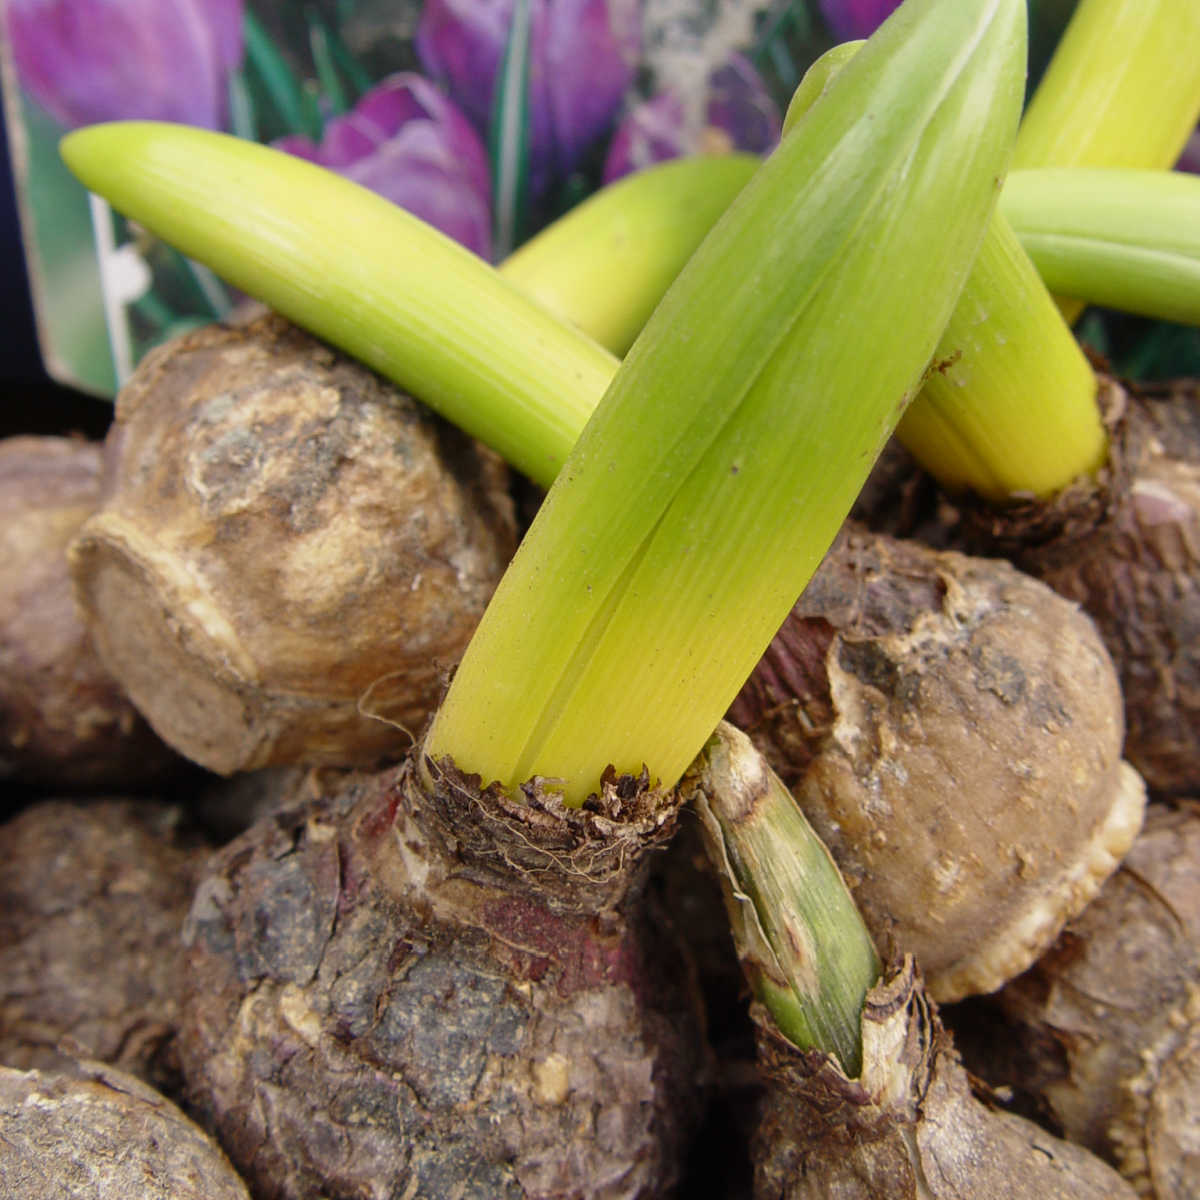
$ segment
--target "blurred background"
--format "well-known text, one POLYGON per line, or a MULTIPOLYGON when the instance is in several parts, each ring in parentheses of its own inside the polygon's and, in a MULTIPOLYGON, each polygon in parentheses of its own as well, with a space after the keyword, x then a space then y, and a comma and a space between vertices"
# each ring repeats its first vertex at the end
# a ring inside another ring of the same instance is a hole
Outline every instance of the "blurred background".
MULTIPOLYGON (((2 206, 4 331, 0 338, 0 372, 7 392, 3 432, 104 432, 109 398, 148 348, 194 325, 223 317, 238 300, 221 281, 88 197, 58 161, 57 142, 67 130, 101 120, 138 117, 184 121, 267 142, 340 171, 411 210, 494 262, 544 225, 611 179, 667 157, 730 148, 770 153, 791 92, 812 60, 837 41, 868 35, 898 0, 293 0, 118 0, 101 7, 84 0, 7 0, 1 66, 5 97, 2 206)), ((1077 326, 1081 339, 1126 376, 1145 379, 1200 374, 1199 331, 1090 309, 1077 326)), ((1074 9, 1074 0, 1030 0, 1032 87, 1074 9)))

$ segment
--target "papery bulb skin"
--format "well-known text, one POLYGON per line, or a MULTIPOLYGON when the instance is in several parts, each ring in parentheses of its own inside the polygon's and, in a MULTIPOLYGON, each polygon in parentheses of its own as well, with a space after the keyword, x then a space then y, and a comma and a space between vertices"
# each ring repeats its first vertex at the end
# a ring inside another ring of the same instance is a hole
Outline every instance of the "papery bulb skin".
POLYGON ((760 1067, 767 1081, 767 1096, 753 1146, 756 1200, 989 1200, 1134 1200, 1136 1193, 1116 1172, 1086 1150, 1056 1138, 1031 1121, 992 1109, 976 1099, 954 1047, 908 960, 891 969, 869 995, 863 1013, 864 1066, 859 1079, 849 1080, 830 1057, 818 1051, 802 1052, 779 1035, 765 1013, 758 1009, 760 1067))
POLYGON ((507 470, 496 456, 363 367, 272 314, 239 326, 207 325, 147 354, 117 399, 117 418, 107 440, 109 482, 104 502, 78 532, 69 554, 76 595, 102 660, 163 739, 187 757, 220 774, 283 765, 365 766, 399 758, 429 715, 515 547, 515 520, 507 470))
POLYGON ((1017 503, 1002 509, 965 500, 958 502, 964 524, 957 538, 974 553, 1004 556, 1085 610, 1095 623, 1118 670, 1125 706, 1126 756, 1154 792, 1167 796, 1200 792, 1200 408, 1196 381, 1182 380, 1128 392, 1110 378, 1101 378, 1099 401, 1110 433, 1110 460, 1094 478, 1081 478, 1045 503, 1017 503))
POLYGON ((872 954, 863 990, 853 1004, 856 1062, 814 1023, 796 1020, 795 996, 828 995, 826 986, 856 953, 857 937, 839 917, 837 935, 830 917, 834 894, 843 886, 819 865, 826 852, 775 805, 766 761, 742 734, 722 728, 696 762, 683 784, 703 827, 710 860, 720 878, 739 959, 755 1000, 749 1010, 756 1027, 758 1077, 765 1088, 751 1145, 756 1200, 1080 1200, 1132 1200, 1134 1193, 1112 1169, 1084 1149, 1052 1137, 1033 1122, 995 1111, 978 1099, 910 954, 882 963, 872 954), (797 873, 789 865, 802 842, 809 867, 797 873), (753 832, 770 810, 771 838, 753 832))
POLYGON ((317 1195, 489 1196, 504 1200, 663 1196, 677 1179, 707 1068, 690 968, 642 886, 650 854, 674 829, 680 800, 637 779, 609 777, 584 809, 566 810, 559 796, 534 781, 514 798, 453 768, 414 756, 398 769, 359 777, 321 797, 261 821, 212 860, 185 928, 187 983, 181 1049, 190 1101, 262 1198, 301 1200, 317 1195))
POLYGON ((249 1200, 248 1192, 217 1145, 171 1102, 133 1075, 98 1062, 63 1058, 53 1069, 24 1071, 0 1066, 0 1121, 5 1131, 0 1143, 0 1192, 9 1200, 127 1200, 132 1196, 150 1200, 249 1200))
POLYGON ((785 781, 843 872, 877 945, 914 954, 938 1002, 993 990, 1029 966, 1098 891, 1138 834, 1146 790, 1122 755, 1122 703, 1114 665, 1091 621, 1074 605, 1003 561, 969 557, 871 533, 847 524, 729 711, 731 720, 749 733, 785 781))
POLYGON ((157 738, 99 656, 73 600, 66 547, 102 502, 103 445, 77 438, 27 435, 0 440, 0 779, 61 793, 135 789, 161 784, 184 763, 157 738))
POLYGON ((1196 1087, 1200 1023, 1200 803, 1189 799, 1172 808, 1156 804, 1149 808, 1145 826, 1117 873, 1031 969, 1009 983, 986 1004, 975 1003, 947 1015, 961 1033, 967 1068, 996 1088, 1007 1088, 1032 1110, 1044 1113, 1070 1139, 1112 1163, 1133 1183, 1139 1195, 1157 1200, 1184 1200, 1200 1192, 1200 1160, 1193 1135, 1200 1122, 1200 1088, 1196 1087))
POLYGON ((174 1042, 178 1023, 183 949, 178 935, 211 847, 191 826, 181 806, 145 798, 80 801, 52 800, 32 804, 0 826, 0 856, 22 869, 0 872, 0 1063, 23 1069, 54 1068, 66 1044, 77 1054, 119 1067, 165 1091, 176 1092, 180 1082, 174 1042))

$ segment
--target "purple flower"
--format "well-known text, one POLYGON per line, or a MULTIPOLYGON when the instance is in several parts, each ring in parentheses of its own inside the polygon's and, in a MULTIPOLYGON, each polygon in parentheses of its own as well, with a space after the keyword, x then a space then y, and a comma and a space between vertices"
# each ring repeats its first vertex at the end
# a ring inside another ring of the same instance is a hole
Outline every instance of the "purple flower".
POLYGON ((486 149, 465 117, 431 83, 414 73, 390 75, 365 95, 351 112, 328 122, 320 145, 297 135, 275 141, 277 147, 330 168, 405 208, 484 258, 490 258, 490 180, 486 149))
MULTIPOLYGON (((551 182, 573 170, 591 144, 611 128, 632 78, 639 51, 639 0, 531 0, 529 87, 530 191, 535 196, 545 193, 551 182)), ((416 48, 426 71, 443 85, 481 132, 486 133, 512 17, 513 0, 427 0, 416 35, 416 48)))
POLYGON ((610 145, 603 172, 605 184, 629 173, 667 159, 709 150, 741 150, 765 155, 779 139, 781 123, 779 111, 754 68, 745 57, 734 53, 725 65, 710 74, 705 102, 705 124, 698 130, 688 130, 683 102, 674 92, 666 91, 635 107, 617 129, 610 145))
POLYGON ((20 82, 27 91, 64 126, 75 127, 113 119, 157 119, 223 129, 227 115, 226 78, 242 59, 242 0, 10 0, 6 6, 8 35, 20 82))
POLYGON ((823 15, 832 32, 839 41, 855 40, 869 37, 876 29, 900 5, 900 0, 821 0, 820 7, 823 15))
POLYGON ((1177 170, 1200 174, 1200 129, 1196 129, 1189 138, 1176 165, 1177 170))

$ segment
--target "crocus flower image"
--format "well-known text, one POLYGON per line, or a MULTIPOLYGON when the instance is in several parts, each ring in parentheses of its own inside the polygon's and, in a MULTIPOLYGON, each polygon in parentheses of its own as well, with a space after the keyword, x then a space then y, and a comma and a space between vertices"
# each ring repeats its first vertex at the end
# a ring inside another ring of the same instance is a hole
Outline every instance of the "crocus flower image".
POLYGON ((704 112, 704 124, 699 130, 689 129, 682 98, 668 90, 636 106, 621 123, 610 144, 603 174, 605 184, 651 164, 692 153, 735 149, 760 154, 768 153, 779 139, 781 123, 779 111, 757 72, 744 56, 734 53, 726 63, 709 76, 704 112))
POLYGON ((899 6, 900 0, 821 0, 820 9, 833 34, 841 41, 868 38, 884 20, 899 6))
POLYGON ((277 147, 334 170, 403 207, 486 259, 490 256, 490 187, 488 159, 483 143, 463 114, 427 80, 414 73, 399 73, 386 78, 363 97, 351 112, 328 122, 320 145, 302 136, 289 136, 274 143, 277 147))
MULTIPOLYGON (((612 127, 633 76, 640 45, 639 0, 532 0, 529 70, 530 190, 536 197, 575 167, 589 147, 612 127)), ((426 72, 446 88, 481 133, 486 132, 513 13, 513 0, 427 0, 416 36, 416 48, 426 72)))
POLYGON ((243 57, 243 0, 9 0, 5 8, 8 36, 20 84, 43 107, 68 129, 115 119, 158 119, 217 129, 225 127, 227 112, 227 78, 243 57))
POLYGON ((1200 175, 1200 128, 1190 136, 1176 165, 1177 169, 1200 175))

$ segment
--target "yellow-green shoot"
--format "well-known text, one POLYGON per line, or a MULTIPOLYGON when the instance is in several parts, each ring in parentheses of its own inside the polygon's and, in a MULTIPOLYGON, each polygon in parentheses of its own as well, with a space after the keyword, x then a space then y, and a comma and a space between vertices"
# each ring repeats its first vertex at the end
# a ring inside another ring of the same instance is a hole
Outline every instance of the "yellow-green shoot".
POLYGON ((474 255, 394 204, 333 172, 280 151, 207 130, 157 122, 119 122, 86 127, 63 138, 61 155, 81 181, 120 211, 242 290, 391 379, 494 449, 536 482, 549 486, 616 370, 616 358, 579 330, 562 322, 474 255))
MULTIPOLYGON (((1080 0, 1023 117, 1013 161, 1014 168, 1088 167, 1168 168, 1174 165, 1200 117, 1200 5, 1194 0, 1080 0)), ((1060 303, 1068 320, 1074 322, 1084 306, 1075 299, 1061 299, 1060 303)))
POLYGON ((647 169, 603 190, 538 235, 495 270, 421 221, 355 183, 283 152, 206 130, 155 122, 118 122, 81 129, 63 139, 61 155, 83 182, 122 212, 249 294, 388 377, 494 449, 539 484, 549 487, 618 366, 614 353, 624 353, 683 264, 757 167, 758 159, 744 154, 700 156, 647 169))
POLYGON ((972 274, 939 344, 927 382, 897 427, 897 436, 914 457, 950 493, 970 491, 991 502, 1001 503, 1018 498, 1049 498, 1080 477, 1093 475, 1108 459, 1108 440, 1096 402, 1097 386, 1094 373, 1032 261, 1001 212, 993 217, 972 274))
POLYGON ((1013 170, 1004 186, 1000 206, 1047 286, 1055 293, 1154 319, 1200 325, 1200 176, 1174 171, 1126 168, 1066 168, 1013 170))
MULTIPOLYGON (((1107 435, 1096 407, 1093 375, 1066 327, 1083 308, 1077 300, 1058 300, 1065 321, 1056 320, 1037 270, 1005 221, 1010 208, 1002 203, 956 314, 938 350, 939 366, 897 431, 920 463, 950 491, 971 490, 995 503, 1018 497, 1048 498, 1080 477, 1092 476, 1108 459, 1107 435)), ((1200 6, 1193 0, 1081 0, 1023 119, 1013 165, 1167 167, 1174 163, 1200 115, 1200 6)), ((1163 257, 1144 253, 1131 264, 1128 236, 1120 255, 1091 239, 1091 263, 1084 265, 1080 241, 1070 247, 1072 265, 1085 271, 1081 293, 1099 299, 1122 267, 1159 268, 1158 275, 1170 274, 1163 257)), ((1081 202, 1080 212, 1101 213, 1111 235, 1119 204, 1126 233, 1134 220, 1133 205, 1144 204, 1143 221, 1152 220, 1151 189, 1145 182, 1127 186, 1107 204, 1096 196, 1081 202)), ((1123 295, 1129 301, 1136 277, 1131 271, 1123 295)), ((1159 209, 1169 202, 1167 189, 1159 189, 1159 209)), ((1067 244, 1059 237, 1060 264, 1067 244)))
POLYGON ((705 235, 759 166, 759 159, 749 154, 732 153, 684 158, 646 168, 604 188, 536 235, 500 264, 500 274, 561 318, 574 323, 616 355, 625 354, 658 302, 705 235))
POLYGON ((820 560, 924 370, 960 290, 994 201, 1017 115, 1024 58, 1024 5, 1018 0, 910 0, 878 31, 753 178, 684 269, 635 343, 576 446, 484 615, 428 736, 425 752, 512 788, 535 776, 557 781, 568 803, 582 803, 607 767, 673 784, 709 735, 820 560))
MULTIPOLYGON (((1094 374, 1033 265, 1001 212, 993 214, 970 276, 938 346, 927 381, 897 427, 897 436, 926 470, 949 492, 971 491, 995 502, 1018 496, 1048 496, 1103 465, 1107 455, 1107 439, 1095 402, 1094 374)), ((851 62, 862 43, 850 42, 832 49, 813 65, 789 107, 784 124, 784 137, 851 62)))
POLYGON ((1063 166, 1165 168, 1174 165, 1200 116, 1200 5, 1193 0, 1080 0, 1022 119, 1012 166, 1016 168, 1063 166))

